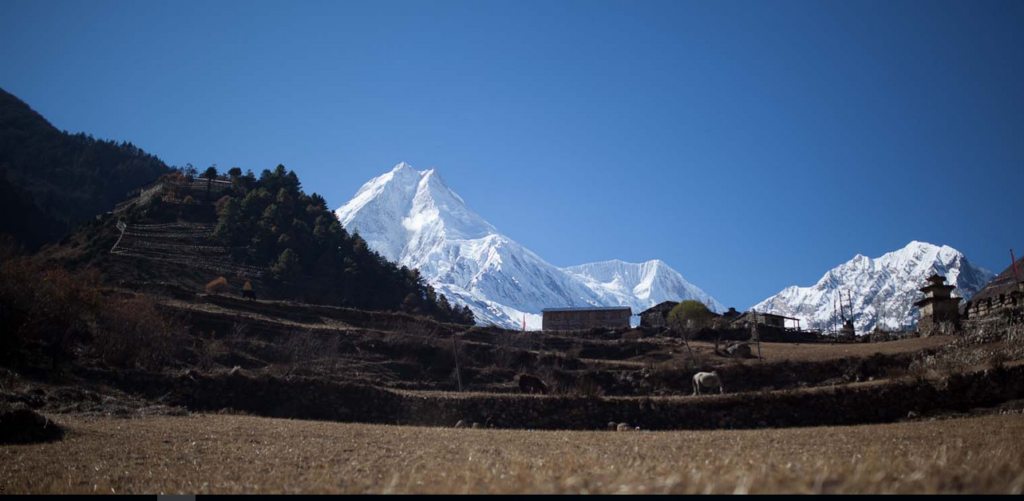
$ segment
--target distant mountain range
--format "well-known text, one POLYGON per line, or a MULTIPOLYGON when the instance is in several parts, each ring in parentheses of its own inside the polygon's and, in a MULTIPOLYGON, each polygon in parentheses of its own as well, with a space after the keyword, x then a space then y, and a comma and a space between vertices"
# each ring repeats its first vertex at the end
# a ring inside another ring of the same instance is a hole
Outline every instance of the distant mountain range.
POLYGON ((877 326, 888 330, 906 329, 915 327, 920 315, 913 303, 924 296, 918 289, 925 285, 925 279, 935 273, 945 276, 948 283, 957 287, 956 295, 966 300, 978 292, 995 276, 988 270, 973 264, 960 252, 950 247, 913 241, 904 248, 873 259, 861 254, 826 273, 815 285, 808 287, 791 286, 753 307, 756 311, 774 313, 801 319, 804 327, 826 330, 835 323, 839 314, 838 302, 841 296, 848 316, 852 316, 858 334, 870 332, 877 326), (851 298, 853 307, 848 307, 851 298))
POLYGON ((388 259, 411 268, 417 268, 428 282, 455 302, 469 306, 479 322, 514 328, 521 327, 525 317, 528 328, 540 328, 541 309, 548 307, 629 306, 637 312, 666 300, 694 299, 710 305, 715 311, 724 311, 722 305, 660 260, 637 263, 610 261, 563 268, 556 267, 505 235, 467 206, 464 200, 447 186, 436 170, 418 171, 401 162, 389 172, 374 178, 362 186, 351 200, 335 212, 345 228, 360 235, 376 251, 388 259))
MULTIPOLYGON (((539 328, 543 307, 630 306, 635 313, 666 300, 696 299, 721 312, 725 307, 659 259, 634 264, 616 260, 562 268, 554 266, 499 231, 474 211, 445 184, 436 170, 418 171, 403 163, 366 183, 336 214, 348 230, 358 232, 372 248, 390 261, 419 270, 427 282, 458 304, 470 306, 479 321, 518 329, 525 319, 529 328, 539 328)), ((7 217, 0 218, 0 234, 10 234, 33 249, 57 239, 78 224, 113 207, 127 192, 172 171, 164 162, 129 143, 99 140, 82 133, 70 134, 57 129, 18 98, 0 89, 0 208, 7 217)), ((899 329, 915 327, 919 315, 912 303, 922 296, 918 290, 931 273, 944 274, 962 298, 970 298, 990 281, 994 273, 973 264, 957 249, 914 241, 906 247, 874 259, 860 255, 826 273, 818 283, 809 287, 790 286, 752 308, 802 319, 804 327, 826 330, 837 320, 832 308, 841 295, 845 305, 852 295, 852 315, 859 334, 876 328, 899 329)))
MULTIPOLYGON (((694 299, 710 305, 714 311, 724 311, 724 306, 660 260, 634 264, 616 260, 558 268, 505 235, 467 206, 464 200, 446 185, 436 170, 418 171, 401 162, 394 169, 367 182, 348 203, 335 211, 345 228, 359 233, 372 248, 390 260, 419 270, 428 282, 459 304, 469 305, 480 322, 515 328, 521 326, 525 315, 528 328, 540 327, 540 311, 545 307, 611 306, 626 305, 638 312, 664 301, 694 299)), ((913 328, 920 316, 913 303, 922 296, 918 290, 932 273, 944 275, 960 297, 969 298, 993 278, 992 272, 971 263, 963 254, 953 248, 914 241, 906 247, 874 259, 861 255, 827 272, 817 284, 809 287, 791 286, 751 308, 755 310, 800 318, 804 328, 828 330, 840 315, 832 310, 841 293, 848 317, 852 298, 852 318, 859 334, 871 331, 877 326, 889 329, 913 328)))

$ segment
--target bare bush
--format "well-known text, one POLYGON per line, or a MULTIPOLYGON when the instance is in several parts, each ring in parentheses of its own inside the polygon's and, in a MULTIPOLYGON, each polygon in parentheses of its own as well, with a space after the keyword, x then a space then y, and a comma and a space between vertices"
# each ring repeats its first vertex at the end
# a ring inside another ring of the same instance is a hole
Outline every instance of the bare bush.
POLYGON ((179 359, 188 338, 186 323, 181 318, 161 312, 151 298, 140 296, 115 301, 108 305, 98 317, 95 339, 92 347, 96 354, 106 362, 117 367, 137 367, 154 370, 166 367, 179 359))
POLYGON ((331 370, 337 367, 338 359, 338 353, 340 342, 340 336, 336 334, 325 334, 307 330, 292 333, 283 344, 282 348, 286 354, 288 361, 294 369, 301 365, 305 368, 315 370, 331 370))
POLYGON ((211 281, 205 285, 204 289, 207 294, 218 294, 226 291, 228 287, 228 283, 225 277, 221 276, 216 279, 211 281))
POLYGON ((227 354, 229 350, 225 343, 219 340, 209 340, 198 345, 195 364, 198 369, 205 370, 211 370, 217 365, 216 361, 218 357, 227 354))
POLYGON ((565 389, 564 394, 569 396, 589 398, 599 398, 605 395, 604 387, 602 387, 591 378, 586 376, 579 376, 572 385, 565 389))
POLYGON ((103 299, 96 285, 99 281, 99 274, 94 270, 81 273, 72 273, 61 268, 47 269, 37 266, 30 258, 14 257, 12 251, 2 251, 6 258, 0 265, 0 346, 4 355, 17 358, 22 349, 37 345, 49 356, 53 366, 71 356, 74 343, 88 336, 90 322, 103 303, 103 299))

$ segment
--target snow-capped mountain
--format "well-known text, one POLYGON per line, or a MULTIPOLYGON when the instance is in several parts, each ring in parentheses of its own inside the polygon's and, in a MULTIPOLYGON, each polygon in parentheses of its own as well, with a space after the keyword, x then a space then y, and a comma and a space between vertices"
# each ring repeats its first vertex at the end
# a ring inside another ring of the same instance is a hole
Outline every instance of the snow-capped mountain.
POLYGON ((358 190, 354 198, 335 212, 344 227, 359 234, 372 248, 391 261, 419 270, 428 283, 455 303, 468 305, 479 322, 514 328, 522 326, 524 315, 529 328, 540 328, 542 308, 550 307, 609 306, 629 305, 636 313, 665 300, 698 299, 721 311, 720 304, 661 261, 636 264, 614 261, 584 265, 563 269, 550 264, 531 251, 504 235, 465 204, 464 200, 450 189, 435 170, 419 171, 401 162, 389 172, 370 180, 358 190))
POLYGON ((709 305, 716 311, 725 311, 724 307, 705 292, 688 282, 676 271, 660 260, 653 260, 643 263, 629 263, 618 260, 613 260, 564 268, 564 270, 578 277, 593 291, 601 297, 604 304, 628 305, 638 312, 664 301, 682 298, 698 300, 709 305))
POLYGON ((925 285, 925 279, 935 273, 945 276, 948 284, 958 286, 954 294, 966 300, 979 291, 995 275, 990 271, 970 263, 962 253, 948 246, 938 246, 923 242, 913 241, 904 248, 873 259, 859 254, 849 261, 829 271, 812 287, 791 286, 753 307, 756 311, 774 313, 801 319, 803 326, 823 330, 829 329, 840 315, 838 303, 841 294, 847 318, 851 311, 849 304, 852 297, 852 314, 857 333, 862 334, 872 331, 876 326, 891 330, 915 327, 921 315, 913 303, 924 296, 918 289, 925 285))

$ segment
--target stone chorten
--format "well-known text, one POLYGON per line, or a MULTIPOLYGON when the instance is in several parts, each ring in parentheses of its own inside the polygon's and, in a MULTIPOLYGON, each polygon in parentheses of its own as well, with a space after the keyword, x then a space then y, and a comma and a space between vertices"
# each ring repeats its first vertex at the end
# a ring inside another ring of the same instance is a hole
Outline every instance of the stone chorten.
POLYGON ((945 277, 934 273, 927 281, 927 285, 919 289, 926 296, 913 304, 920 309, 921 316, 918 326, 920 332, 929 332, 943 323, 957 324, 959 320, 959 299, 950 295, 957 287, 945 284, 945 277))

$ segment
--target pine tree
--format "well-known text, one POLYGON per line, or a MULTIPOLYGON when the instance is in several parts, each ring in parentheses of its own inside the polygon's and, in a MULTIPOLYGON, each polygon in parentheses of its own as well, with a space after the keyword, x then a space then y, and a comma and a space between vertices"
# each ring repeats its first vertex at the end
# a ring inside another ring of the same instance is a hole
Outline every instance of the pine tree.
POLYGON ((216 165, 212 165, 207 168, 203 175, 204 178, 208 181, 207 185, 207 189, 206 200, 209 201, 210 199, 210 193, 212 185, 212 181, 216 179, 218 174, 216 167, 216 165))
POLYGON ((463 306, 462 311, 462 319, 461 323, 468 325, 473 325, 476 323, 474 314, 471 309, 467 306, 463 306))
POLYGON ((276 264, 271 267, 272 274, 277 278, 282 280, 294 277, 299 274, 301 268, 298 255, 290 249, 285 249, 280 255, 276 264))
POLYGON ((213 235, 220 240, 234 244, 236 232, 239 226, 240 216, 240 207, 236 198, 228 198, 223 204, 220 213, 218 222, 213 235))

